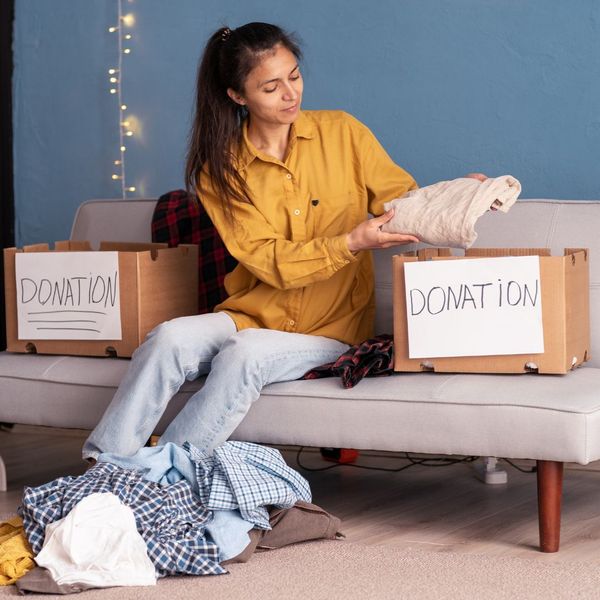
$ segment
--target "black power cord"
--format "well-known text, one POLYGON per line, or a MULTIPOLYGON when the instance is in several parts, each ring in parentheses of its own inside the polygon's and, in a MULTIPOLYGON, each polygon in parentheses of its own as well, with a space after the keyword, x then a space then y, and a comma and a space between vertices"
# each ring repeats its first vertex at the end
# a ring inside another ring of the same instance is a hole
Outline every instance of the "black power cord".
POLYGON ((471 463, 480 457, 474 456, 470 456, 462 458, 449 458, 443 457, 439 458, 435 457, 427 458, 414 458, 407 452, 403 453, 404 455, 403 460, 408 460, 409 464, 396 468, 375 467, 350 463, 335 463, 324 467, 314 468, 303 465, 300 459, 302 453, 306 447, 302 446, 298 449, 296 456, 296 463, 301 469, 312 472, 323 471, 344 466, 368 470, 372 470, 390 472, 399 472, 416 465, 432 467, 440 467, 449 466, 461 463, 471 463))
MULTIPOLYGON (((344 466, 368 470, 372 470, 390 472, 399 472, 414 466, 419 465, 429 467, 441 467, 471 463, 481 457, 477 456, 469 456, 462 458, 439 457, 417 458, 412 457, 410 453, 405 452, 402 460, 408 460, 410 463, 397 468, 375 467, 350 463, 342 463, 340 462, 318 468, 308 467, 302 463, 300 459, 305 447, 301 446, 298 450, 296 456, 296 462, 299 467, 305 471, 314 472, 324 471, 344 466)), ((525 469, 517 465, 507 458, 501 459, 520 472, 531 474, 537 472, 536 465, 529 469, 525 469)))
POLYGON ((534 466, 529 469, 525 469, 515 464, 510 460, 506 458, 504 458, 500 459, 506 462, 511 466, 517 470, 524 473, 537 473, 537 466, 534 466))

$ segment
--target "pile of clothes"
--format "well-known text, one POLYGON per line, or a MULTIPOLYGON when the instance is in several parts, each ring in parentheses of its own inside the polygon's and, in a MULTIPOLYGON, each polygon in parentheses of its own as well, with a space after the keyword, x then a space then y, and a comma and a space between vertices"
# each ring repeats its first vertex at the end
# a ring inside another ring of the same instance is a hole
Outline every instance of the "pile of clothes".
POLYGON ((100 454, 97 464, 79 477, 62 477, 35 488, 26 487, 18 517, 0 525, 0 584, 15 583, 21 593, 39 592, 65 594, 93 588, 135 585, 154 585, 158 578, 170 575, 216 575, 226 573, 226 563, 247 561, 256 549, 270 549, 301 541, 341 537, 340 520, 312 503, 308 481, 287 465, 278 450, 246 442, 227 442, 208 455, 187 442, 181 447, 171 443, 160 446, 143 448, 133 457, 100 454))

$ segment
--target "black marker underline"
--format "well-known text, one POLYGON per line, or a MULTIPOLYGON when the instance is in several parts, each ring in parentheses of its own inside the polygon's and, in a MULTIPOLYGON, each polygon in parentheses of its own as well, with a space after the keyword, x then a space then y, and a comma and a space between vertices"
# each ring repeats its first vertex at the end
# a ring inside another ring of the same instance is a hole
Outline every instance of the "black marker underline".
POLYGON ((78 328, 72 327, 74 328, 64 327, 38 327, 35 329, 40 330, 61 330, 61 331, 65 330, 86 331, 90 331, 100 333, 102 332, 99 330, 88 328, 78 328))
POLYGON ((74 320, 29 320, 26 322, 31 323, 79 323, 77 322, 86 323, 96 323, 96 321, 94 320, 90 320, 76 319, 74 320))
POLYGON ((32 312, 26 313, 29 315, 42 314, 65 313, 63 312, 71 313, 69 312, 82 313, 89 313, 106 315, 108 313, 100 311, 82 310, 78 310, 72 309, 74 310, 66 310, 44 311, 32 312))

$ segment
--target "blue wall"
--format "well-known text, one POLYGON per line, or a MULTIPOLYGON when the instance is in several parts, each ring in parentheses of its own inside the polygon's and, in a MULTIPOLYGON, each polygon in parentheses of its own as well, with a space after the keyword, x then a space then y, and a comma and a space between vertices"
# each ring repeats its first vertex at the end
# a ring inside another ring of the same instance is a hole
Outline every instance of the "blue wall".
MULTIPOLYGON (((135 14, 131 54, 124 59, 124 99, 139 122, 138 134, 127 145, 127 183, 137 186, 136 196, 155 196, 182 185, 183 159, 190 118, 197 59, 208 35, 221 24, 235 26, 254 20, 274 22, 298 33, 304 42, 305 108, 337 108, 349 111, 370 126, 394 159, 412 173, 422 185, 481 169, 491 175, 510 173, 522 180, 524 197, 600 198, 600 3, 596 0, 385 0, 305 0, 298 2, 275 0, 123 0, 124 10, 135 14)), ((120 187, 110 178, 118 151, 118 111, 115 97, 108 94, 107 68, 117 61, 116 38, 106 31, 116 20, 117 2, 110 0, 16 0, 14 93, 16 228, 18 245, 66 238, 76 206, 87 198, 120 196, 120 187)))

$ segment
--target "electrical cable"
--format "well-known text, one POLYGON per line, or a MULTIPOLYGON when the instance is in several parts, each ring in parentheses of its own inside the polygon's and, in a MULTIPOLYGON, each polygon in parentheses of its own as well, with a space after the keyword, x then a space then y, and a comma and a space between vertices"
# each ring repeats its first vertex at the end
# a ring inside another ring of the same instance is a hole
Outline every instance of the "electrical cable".
POLYGON ((521 472, 530 474, 531 473, 537 473, 537 466, 534 466, 529 469, 525 469, 517 465, 510 460, 506 458, 504 458, 500 459, 506 462, 511 466, 517 470, 521 472))
POLYGON ((449 466, 461 463, 469 463, 474 461, 480 457, 474 456, 470 456, 462 458, 433 457, 421 458, 415 458, 405 451, 403 460, 408 460, 409 464, 396 468, 376 467, 351 463, 336 463, 322 467, 314 468, 303 465, 300 459, 301 455, 305 448, 304 446, 300 446, 296 455, 296 462, 298 466, 304 470, 312 472, 325 471, 330 469, 344 466, 368 470, 372 470, 390 472, 399 472, 414 466, 419 465, 431 467, 440 467, 449 466))

